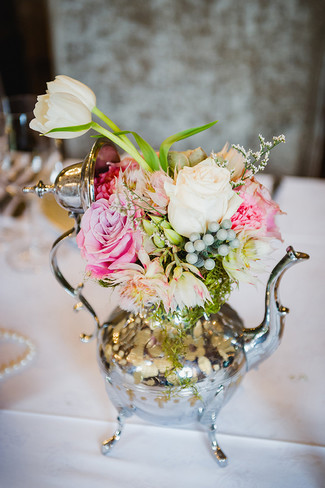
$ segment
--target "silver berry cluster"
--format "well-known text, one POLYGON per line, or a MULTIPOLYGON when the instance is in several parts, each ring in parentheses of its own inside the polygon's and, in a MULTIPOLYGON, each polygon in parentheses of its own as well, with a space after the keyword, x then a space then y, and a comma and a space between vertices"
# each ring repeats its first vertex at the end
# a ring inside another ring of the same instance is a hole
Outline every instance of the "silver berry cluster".
POLYGON ((227 256, 230 250, 238 248, 240 243, 236 236, 236 233, 231 228, 233 223, 227 219, 220 224, 216 222, 211 222, 208 226, 208 230, 205 234, 193 233, 189 236, 189 241, 187 241, 184 247, 187 253, 186 257, 186 261, 190 264, 194 265, 199 268, 203 267, 208 270, 214 269, 215 265, 215 260, 210 257, 219 255, 223 257, 227 256))

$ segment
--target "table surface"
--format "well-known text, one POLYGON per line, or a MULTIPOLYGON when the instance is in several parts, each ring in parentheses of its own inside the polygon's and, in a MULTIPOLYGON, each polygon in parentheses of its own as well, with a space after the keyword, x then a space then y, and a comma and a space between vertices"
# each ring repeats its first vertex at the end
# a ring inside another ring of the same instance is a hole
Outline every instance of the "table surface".
MULTIPOLYGON (((210 451, 206 432, 196 425, 179 429, 151 425, 134 416, 128 420, 120 441, 109 456, 100 455, 100 442, 111 435, 115 429, 116 411, 106 394, 104 384, 96 362, 96 344, 79 342, 79 333, 92 331, 92 321, 85 312, 73 313, 74 302, 56 282, 46 262, 36 274, 13 271, 6 260, 7 249, 1 247, 0 302, 0 327, 14 330, 27 336, 37 345, 37 355, 29 366, 0 383, 0 488, 95 487, 125 488, 130 487, 153 488, 181 486, 221 487, 325 487, 325 396, 324 373, 325 326, 323 317, 325 261, 323 255, 325 235, 324 215, 325 199, 325 180, 285 177, 279 189, 276 200, 287 214, 278 218, 284 241, 274 253, 271 267, 281 258, 290 243, 296 250, 309 253, 312 259, 289 270, 281 282, 281 302, 290 308, 282 343, 273 356, 247 375, 236 393, 220 414, 218 424, 220 433, 218 439, 229 460, 227 468, 219 468, 210 451)), ((263 315, 264 288, 267 278, 265 274, 257 287, 242 287, 234 293, 231 302, 249 327, 258 325, 263 315)), ((72 243, 64 247, 59 257, 62 269, 77 284, 83 276, 83 264, 76 247, 72 243)), ((112 301, 106 289, 90 286, 88 293, 103 320, 112 308, 112 301)), ((39 212, 36 219, 37 229, 49 245, 61 233, 39 212)), ((0 356, 9 355, 5 344, 0 344, 0 356)), ((23 218, 16 226, 27 226, 23 218)))

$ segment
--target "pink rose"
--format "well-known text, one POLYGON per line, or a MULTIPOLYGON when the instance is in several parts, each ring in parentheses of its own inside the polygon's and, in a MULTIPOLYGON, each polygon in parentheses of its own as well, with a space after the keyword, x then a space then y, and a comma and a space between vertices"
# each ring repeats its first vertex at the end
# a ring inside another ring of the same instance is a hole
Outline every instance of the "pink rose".
POLYGON ((77 236, 77 243, 82 255, 87 262, 86 270, 90 272, 95 278, 101 279, 119 269, 119 266, 129 263, 134 263, 137 259, 137 254, 141 246, 142 238, 140 230, 136 229, 133 219, 111 208, 110 203, 104 199, 100 199, 92 204, 90 208, 84 214, 81 221, 81 229, 77 236))
POLYGON ((268 190, 253 177, 252 177, 240 188, 239 195, 244 200, 236 212, 231 218, 233 230, 237 232, 247 229, 261 229, 261 237, 273 237, 281 240, 281 235, 275 222, 275 218, 277 214, 283 213, 277 203, 272 200, 268 190))

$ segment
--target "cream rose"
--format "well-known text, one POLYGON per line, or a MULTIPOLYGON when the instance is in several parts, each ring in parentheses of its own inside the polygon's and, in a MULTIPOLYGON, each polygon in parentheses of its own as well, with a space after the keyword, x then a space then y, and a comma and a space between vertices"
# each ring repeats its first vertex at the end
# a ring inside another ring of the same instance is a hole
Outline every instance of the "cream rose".
POLYGON ((219 222, 224 219, 230 219, 241 204, 242 200, 232 188, 230 182, 230 173, 226 168, 222 168, 216 164, 212 158, 208 158, 193 167, 186 166, 178 172, 177 178, 174 183, 165 182, 165 191, 170 200, 168 207, 168 218, 174 230, 183 236, 189 237, 192 232, 205 233, 209 222, 219 222))

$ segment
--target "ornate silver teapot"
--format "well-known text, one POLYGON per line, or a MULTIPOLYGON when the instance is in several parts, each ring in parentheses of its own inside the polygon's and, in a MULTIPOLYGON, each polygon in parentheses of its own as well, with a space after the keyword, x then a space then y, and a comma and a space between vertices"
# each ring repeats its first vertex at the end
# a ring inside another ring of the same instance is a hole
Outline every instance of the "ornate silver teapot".
POLYGON ((308 255, 288 247, 285 255, 271 272, 266 288, 265 301, 265 314, 262 323, 257 328, 245 328, 241 319, 229 305, 225 304, 217 314, 201 317, 191 331, 187 330, 177 312, 169 323, 156 320, 145 312, 135 315, 116 309, 111 318, 101 324, 94 310, 83 294, 83 284, 74 287, 66 279, 58 266, 57 253, 59 247, 66 239, 75 237, 79 230, 80 217, 94 199, 94 177, 105 169, 105 161, 119 161, 117 152, 109 141, 100 138, 95 144, 84 162, 68 167, 61 172, 51 187, 40 183, 24 191, 36 193, 40 197, 47 192, 52 192, 59 204, 70 211, 75 220, 75 226, 56 240, 51 251, 51 264, 54 275, 67 292, 77 300, 75 309, 86 308, 96 322, 94 334, 81 334, 81 340, 85 342, 96 337, 98 342, 98 362, 105 381, 107 392, 118 412, 118 427, 112 437, 102 443, 102 453, 107 455, 120 438, 125 419, 134 414, 154 423, 176 425, 197 421, 207 427, 212 451, 220 466, 228 464, 226 456, 218 444, 216 436, 216 419, 221 408, 233 394, 247 371, 271 355, 279 345, 284 329, 285 317, 289 310, 281 305, 278 290, 280 281, 285 271, 295 264, 308 259, 308 255))

